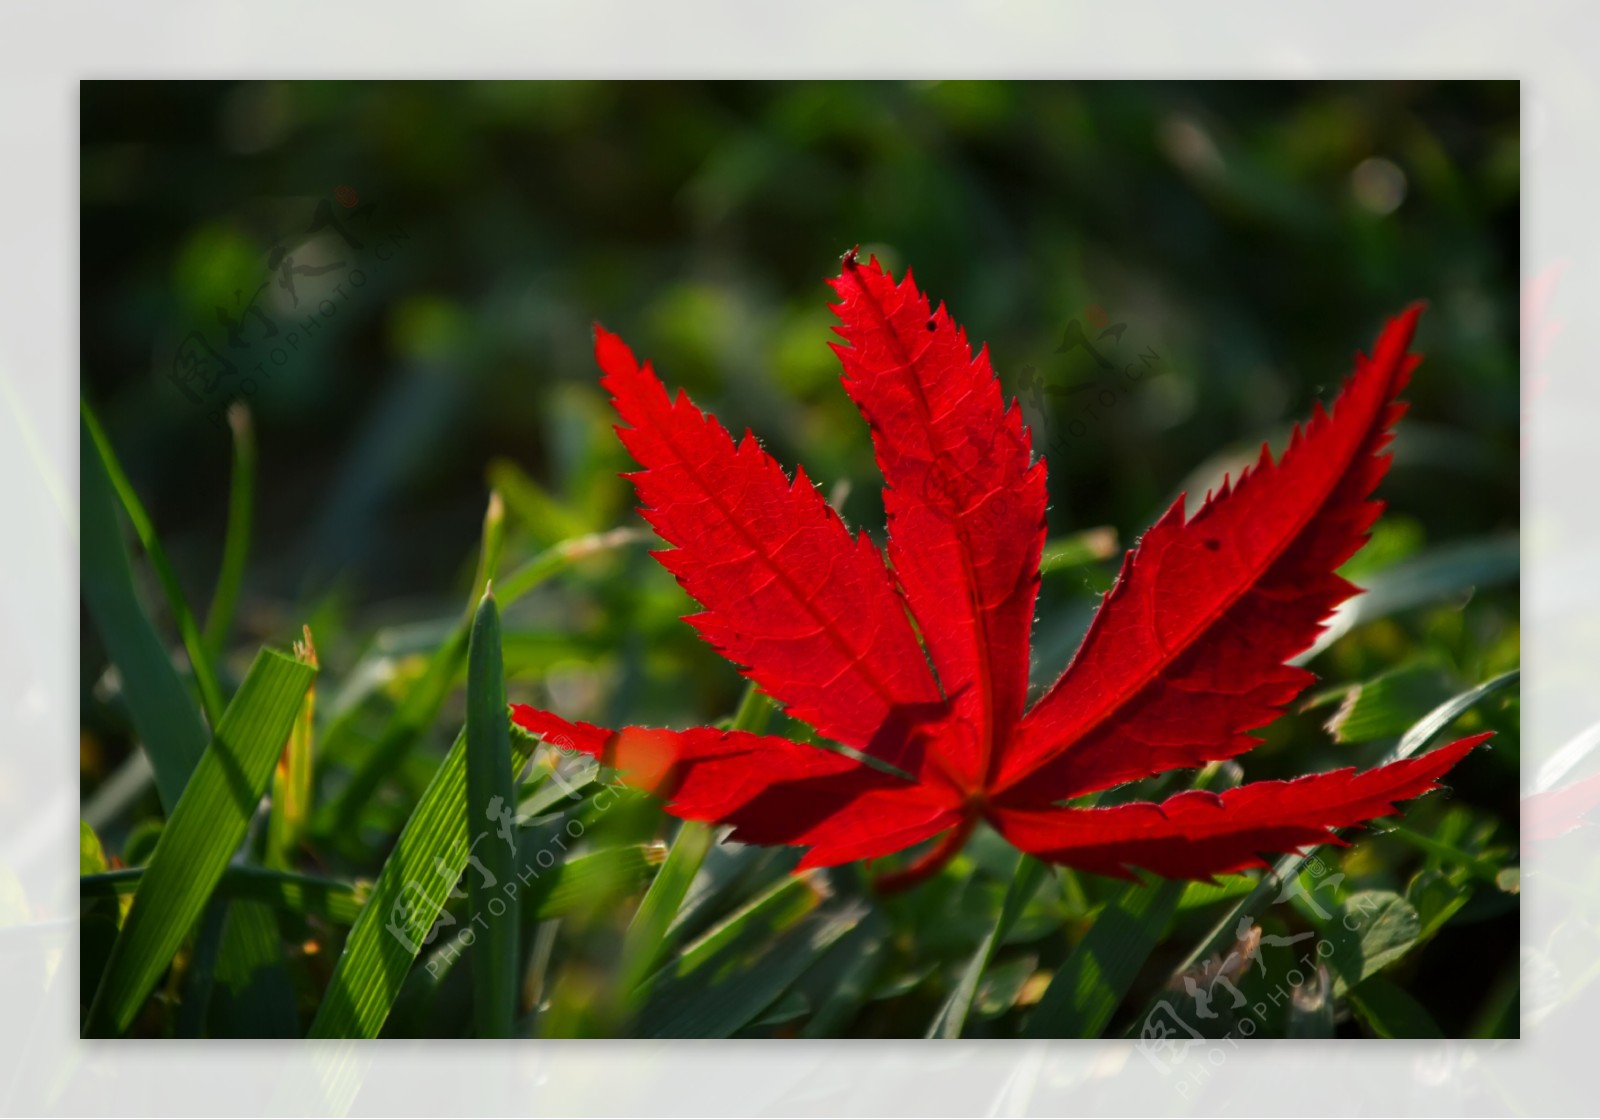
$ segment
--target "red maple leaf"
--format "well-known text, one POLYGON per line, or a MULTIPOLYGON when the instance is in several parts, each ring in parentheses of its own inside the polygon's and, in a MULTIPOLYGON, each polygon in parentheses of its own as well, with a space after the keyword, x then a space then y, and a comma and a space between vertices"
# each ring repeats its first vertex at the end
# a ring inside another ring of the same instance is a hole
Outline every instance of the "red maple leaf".
POLYGON ((1407 353, 1420 306, 1392 320, 1327 413, 1319 407, 1276 462, 1268 450, 1187 518, 1182 495, 1130 553, 1067 670, 1034 705, 1026 705, 1031 630, 1045 530, 1046 474, 1015 401, 1007 408, 984 348, 974 357, 962 329, 918 291, 909 272, 898 285, 875 261, 863 265, 850 253, 835 281, 844 387, 867 420, 885 485, 889 562, 864 532, 853 537, 801 468, 792 480, 748 431, 739 443, 680 392, 674 397, 616 336, 596 327, 596 356, 620 419, 619 437, 643 469, 631 475, 646 518, 671 548, 655 555, 706 610, 686 620, 769 696, 842 750, 734 730, 605 729, 518 705, 513 721, 540 737, 600 758, 683 818, 731 825, 740 842, 806 846, 801 868, 877 858, 943 836, 926 854, 879 887, 904 887, 939 869, 983 819, 1017 847, 1048 861, 1124 878, 1136 866, 1170 877, 1197 878, 1264 865, 1263 855, 1338 840, 1333 830, 1370 820, 1423 793, 1486 734, 1359 774, 1352 769, 1112 807, 1067 808, 1061 802, 1159 773, 1238 756, 1260 742, 1250 732, 1270 722, 1314 677, 1287 662, 1312 644, 1333 609, 1357 590, 1335 572, 1365 541, 1382 505, 1368 499, 1388 466, 1390 430, 1405 408, 1394 401, 1420 359, 1407 353))

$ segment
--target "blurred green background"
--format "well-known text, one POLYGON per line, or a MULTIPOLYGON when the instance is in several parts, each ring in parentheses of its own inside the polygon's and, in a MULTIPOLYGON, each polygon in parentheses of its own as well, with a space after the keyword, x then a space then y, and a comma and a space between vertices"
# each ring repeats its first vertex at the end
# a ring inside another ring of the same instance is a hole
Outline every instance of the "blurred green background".
MULTIPOLYGON (((86 83, 82 84, 82 380, 196 604, 214 583, 227 515, 229 440, 220 407, 261 366, 250 401, 260 452, 257 519, 228 672, 236 679, 261 641, 285 646, 309 620, 323 656, 319 703, 351 716, 346 748, 359 760, 363 706, 376 687, 394 690, 464 605, 490 481, 507 496, 514 557, 580 532, 637 524, 589 351, 591 321, 601 320, 737 432, 749 426, 788 468, 800 462, 825 488, 849 481, 845 518, 881 537, 881 505, 866 430, 838 384, 824 279, 853 244, 916 277, 989 350, 1007 393, 1020 395, 1050 466, 1052 537, 1109 525, 1126 547, 1180 489, 1202 490, 1331 394, 1387 315, 1425 298, 1419 370, 1385 494, 1391 509, 1366 562, 1376 566, 1504 538, 1518 527, 1519 90, 1516 83, 376 83, 86 83), (198 339, 239 370, 191 400, 170 374, 198 339), (1126 391, 1082 349, 1057 352, 1075 320, 1113 366, 1157 355, 1126 391)), ((683 724, 727 715, 743 681, 677 620, 692 604, 637 546, 597 558, 517 606, 506 621, 511 696, 588 718, 683 724)), ((1350 682, 1401 665, 1431 676, 1415 706, 1517 664, 1515 575, 1489 592, 1457 594, 1440 609, 1364 627, 1313 664, 1329 680, 1350 682)), ((1037 682, 1063 667, 1115 565, 1097 560, 1045 580, 1036 648, 1037 682)), ((90 797, 129 749, 92 625, 83 625, 84 793, 90 797)), ((1246 769, 1253 778, 1363 762, 1320 730, 1325 710, 1285 720, 1246 769)), ((1463 764, 1454 796, 1515 841, 1515 742, 1463 764)), ((324 853, 334 869, 366 873, 450 738, 441 725, 402 775, 391 815, 366 819, 369 843, 324 853)), ((1478 928, 1473 966, 1491 974, 1516 958, 1516 911, 1503 907, 1478 928)), ((1446 953, 1428 1005, 1460 1032, 1480 1005, 1452 987, 1463 958, 1446 953)), ((340 783, 338 755, 319 760, 323 791, 340 783)), ((649 834, 665 817, 642 806, 634 829, 649 834)))

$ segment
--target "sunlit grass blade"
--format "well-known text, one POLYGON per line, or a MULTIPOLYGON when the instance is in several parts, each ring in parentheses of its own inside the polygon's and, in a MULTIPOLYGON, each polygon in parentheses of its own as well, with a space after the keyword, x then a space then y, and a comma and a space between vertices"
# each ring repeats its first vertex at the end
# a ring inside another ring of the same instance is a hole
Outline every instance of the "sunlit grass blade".
MULTIPOLYGON (((470 629, 470 616, 456 625, 433 653, 422 676, 384 726, 367 759, 336 798, 317 813, 313 827, 320 835, 335 836, 351 833, 364 807, 391 774, 401 765, 424 730, 434 724, 465 665, 470 629)), ((650 537, 630 528, 564 541, 540 554, 497 582, 497 597, 502 609, 583 558, 650 537)), ((325 743, 325 754, 335 749, 331 739, 325 743)), ((493 542, 485 541, 485 552, 493 542)))
POLYGON ((1040 575, 1046 575, 1059 571, 1071 570, 1113 558, 1119 545, 1115 527, 1101 526, 1047 541, 1040 558, 1040 575))
POLYGON ((889 954, 888 945, 889 927, 881 915, 875 912, 868 915, 831 954, 836 960, 827 993, 800 1031, 803 1038, 823 1038, 839 1036, 867 1002, 889 954))
POLYGON ((1029 1019, 1024 1035, 1031 1038, 1099 1038, 1151 953, 1164 936, 1185 886, 1182 882, 1153 880, 1133 882, 1108 904, 1054 977, 1029 1019))
MULTIPOLYGON (((708 825, 686 820, 680 827, 664 864, 641 901, 625 935, 620 980, 624 992, 635 992, 671 949, 670 929, 682 906, 690 888, 715 840, 715 829, 708 825)), ((770 701, 759 693, 753 682, 747 686, 739 707, 730 724, 730 729, 760 733, 764 730, 771 711, 770 701)))
MULTIPOLYGON (((337 925, 351 925, 359 915, 368 891, 366 886, 332 879, 254 867, 233 865, 226 868, 216 886, 214 896, 221 899, 259 901, 287 913, 316 917, 337 925)), ((131 867, 82 876, 79 882, 79 897, 85 904, 93 899, 133 896, 146 872, 146 867, 131 867)))
POLYGON ((644 896, 625 935, 622 958, 621 984, 625 992, 637 989, 665 955, 670 946, 668 931, 715 839, 715 829, 701 823, 686 821, 680 827, 663 865, 644 896))
MULTIPOLYGON (((558 860, 550 870, 542 870, 520 889, 521 923, 524 929, 574 913, 595 912, 598 906, 614 904, 640 890, 664 855, 660 845, 650 844, 610 848, 558 860)), ((483 940, 474 936, 473 943, 463 943, 460 938, 437 941, 421 966, 412 970, 395 1005, 394 1015, 385 1026, 385 1036, 416 1036, 426 1032, 423 1023, 442 986, 466 960, 470 966, 483 940)), ((514 1033, 526 1032, 520 1027, 514 1033)))
POLYGON ((207 722, 215 727, 223 715, 224 701, 206 645, 149 516, 121 466, 110 443, 85 400, 80 406, 84 436, 95 448, 109 482, 137 535, 162 588, 189 659, 207 722))
MULTIPOLYGON (((467 790, 465 810, 468 831, 493 827, 495 821, 514 817, 516 800, 511 763, 510 728, 501 659, 499 618, 491 586, 482 598, 472 627, 469 650, 466 749, 467 790)), ((515 845, 494 835, 482 849, 483 873, 470 878, 470 910, 476 927, 473 952, 474 1014, 478 1037, 502 1038, 511 1036, 517 1013, 519 935, 519 907, 502 897, 503 883, 513 881, 515 845)))
POLYGON ((513 461, 504 458, 492 461, 488 468, 488 477, 491 484, 504 495, 511 510, 537 542, 548 544, 583 534, 598 526, 591 524, 588 519, 551 495, 548 490, 513 461))
POLYGON ((119 524, 117 498, 85 421, 80 443, 80 488, 81 522, 80 582, 83 599, 111 661, 120 675, 120 689, 135 731, 151 764, 164 810, 171 813, 206 746, 205 730, 194 702, 137 594, 128 550, 119 524))
POLYGON ((1452 688, 1444 673, 1432 665, 1424 663, 1401 666, 1345 689, 1336 709, 1326 724, 1326 729, 1339 743, 1362 743, 1394 738, 1404 733, 1422 716, 1450 697, 1452 688))
POLYGON ((488 590, 497 574, 500 556, 504 545, 506 516, 504 500, 498 490, 492 490, 490 495, 482 527, 478 563, 472 590, 472 602, 478 602, 488 590))
POLYGON ((1488 697, 1519 680, 1521 669, 1513 669, 1489 680, 1438 705, 1406 732, 1385 763, 1409 757, 1420 750, 1433 737, 1466 711, 1488 697))
POLYGON ((1357 580, 1366 592, 1346 600, 1335 612, 1314 644, 1291 663, 1305 664, 1358 625, 1430 603, 1442 601, 1476 588, 1495 585, 1516 579, 1520 570, 1520 539, 1515 532, 1442 546, 1357 580))
POLYGON ((92 827, 86 821, 80 821, 80 875, 92 875, 104 872, 108 865, 101 842, 92 827))
POLYGON ((315 670, 269 650, 262 650, 222 719, 160 837, 112 953, 84 1030, 90 1037, 123 1033, 195 922, 244 836, 315 670))
MULTIPOLYGON (((292 865, 295 850, 309 819, 313 787, 313 746, 316 687, 314 682, 308 689, 273 776, 271 802, 264 862, 270 867, 286 869, 292 865)), ((319 664, 310 626, 304 626, 303 641, 295 644, 295 658, 317 670, 319 664)))
POLYGON ((823 878, 810 873, 782 878, 774 886, 697 939, 648 982, 649 998, 640 1014, 638 1033, 647 1037, 726 1038, 755 1019, 866 914, 862 906, 849 906, 829 917, 809 920, 827 896, 823 878))
POLYGON ((220 659, 233 621, 246 566, 252 529, 256 454, 253 426, 248 408, 242 401, 236 401, 228 409, 227 417, 232 436, 232 464, 228 513, 223 552, 217 581, 204 623, 203 643, 213 663, 220 659))
MULTIPOLYGON (((466 733, 459 735, 404 827, 348 937, 308 1036, 315 1038, 376 1038, 417 954, 436 934, 432 928, 473 852, 467 817, 466 733)), ((537 743, 529 735, 511 733, 512 768, 514 773, 524 765, 537 743)), ((497 844, 500 840, 492 830, 476 838, 497 844)))
POLYGON ((1033 898, 1048 872, 1048 867, 1039 860, 1023 855, 1020 859, 993 927, 974 953, 957 984, 932 1022, 926 1036, 930 1038, 956 1039, 960 1037, 984 973, 989 966, 997 949, 1001 945, 1029 901, 1033 898))

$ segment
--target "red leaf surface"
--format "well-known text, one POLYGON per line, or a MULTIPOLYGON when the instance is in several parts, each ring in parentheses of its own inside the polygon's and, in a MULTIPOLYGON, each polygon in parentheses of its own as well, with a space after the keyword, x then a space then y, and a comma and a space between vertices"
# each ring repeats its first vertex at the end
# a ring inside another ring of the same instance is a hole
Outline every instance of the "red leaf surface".
POLYGON ((580 750, 617 769, 628 783, 662 797, 670 811, 681 818, 734 825, 733 838, 754 844, 791 844, 811 847, 805 865, 827 865, 885 855, 927 839, 959 821, 958 802, 938 787, 910 783, 840 754, 776 737, 702 727, 683 731, 630 727, 614 732, 524 707, 518 709, 517 724, 559 747, 580 750))
POLYGON ((1395 401, 1419 359, 1407 353, 1420 307, 1393 319, 1326 414, 1319 406, 1278 461, 1264 446, 1257 465, 1224 484, 1189 518, 1182 496, 1131 551, 1066 672, 1025 712, 1030 634, 1045 527, 1045 472, 1014 402, 1007 408, 985 350, 974 356, 963 331, 906 276, 900 282, 850 253, 834 286, 845 388, 867 421, 885 486, 889 565, 865 533, 853 538, 802 472, 791 480, 748 431, 740 443, 680 393, 675 398, 617 337, 597 328, 595 353, 620 418, 619 437, 643 469, 631 475, 647 519, 673 548, 655 554, 705 610, 687 620, 769 696, 847 751, 718 728, 609 730, 517 705, 512 718, 531 733, 597 757, 684 818, 731 825, 740 841, 808 847, 802 867, 878 858, 942 836, 930 852, 880 883, 903 887, 938 869, 983 819, 1018 847, 1045 859, 1119 877, 1139 866, 1170 877, 1201 878, 1264 864, 1262 856, 1338 840, 1335 831, 1393 812, 1395 803, 1423 794, 1485 734, 1358 775, 1350 770, 1107 808, 1067 808, 1060 801, 1166 771, 1240 755, 1313 677, 1286 663, 1312 645, 1334 608, 1357 590, 1335 572, 1363 543, 1382 506, 1370 498, 1387 467, 1390 430, 1405 409, 1395 401))
POLYGON ((1263 781, 1243 785, 1219 794, 1190 789, 1164 801, 1068 811, 1049 809, 1000 809, 994 816, 996 827, 1014 845, 1039 857, 1107 875, 1129 876, 1128 867, 1141 867, 1168 877, 1205 879, 1219 873, 1269 865, 1262 855, 1330 842, 1342 843, 1332 830, 1392 813, 1395 803, 1427 792, 1441 775, 1490 734, 1483 733, 1415 757, 1359 774, 1351 768, 1284 781, 1263 781))
POLYGON ((911 711, 936 709, 942 697, 877 548, 864 532, 854 539, 800 469, 792 482, 749 432, 736 447, 727 430, 697 409, 681 391, 674 400, 648 366, 641 369, 627 346, 614 335, 597 329, 596 356, 619 417, 629 426, 616 428, 623 443, 643 469, 632 476, 645 518, 674 549, 655 555, 706 611, 687 619, 713 647, 737 663, 771 696, 825 737, 913 769, 915 761, 904 755, 911 738, 883 734, 911 711))
POLYGON ((908 272, 897 286, 884 271, 850 261, 832 285, 839 296, 837 331, 849 345, 834 345, 845 370, 844 386, 870 426, 878 465, 884 477, 890 559, 957 719, 973 733, 954 740, 947 758, 961 783, 974 788, 987 781, 997 752, 1022 714, 1027 688, 1030 638, 1047 504, 1044 462, 1032 463, 1031 437, 1015 404, 1005 408, 985 348, 974 359, 964 333, 941 306, 934 312, 908 272))
POLYGON ((1406 354, 1421 307, 1413 307, 1386 327, 1371 362, 1362 357, 1329 416, 1318 404, 1306 429, 1295 427, 1289 448, 1277 464, 1264 446, 1258 464, 1208 498, 1186 522, 1182 495, 1129 555, 1067 671, 1027 715, 996 784, 1033 803, 1044 804, 1169 770, 1234 756, 1258 744, 1247 732, 1271 721, 1312 679, 1311 673, 1284 663, 1313 644, 1331 610, 1356 590, 1334 571, 1363 544, 1382 507, 1368 499, 1392 457, 1381 453, 1404 407, 1393 402, 1419 360, 1406 354))

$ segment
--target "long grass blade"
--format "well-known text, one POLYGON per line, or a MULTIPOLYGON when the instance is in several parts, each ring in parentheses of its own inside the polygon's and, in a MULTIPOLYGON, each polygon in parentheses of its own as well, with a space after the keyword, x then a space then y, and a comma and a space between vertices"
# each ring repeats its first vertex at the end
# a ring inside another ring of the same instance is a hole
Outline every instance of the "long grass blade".
MULTIPOLYGON (((470 636, 466 741, 467 794, 465 807, 468 832, 514 813, 516 801, 511 762, 510 729, 501 658, 499 617, 491 586, 479 605, 470 636)), ((503 1038, 512 1036, 517 1010, 519 935, 519 907, 503 898, 500 883, 512 881, 515 872, 514 845, 495 837, 482 848, 483 873, 471 878, 470 907, 476 929, 473 954, 474 1014, 478 1037, 503 1038)))
POLYGON ((974 954, 957 985, 934 1018, 926 1036, 930 1038, 955 1039, 960 1037, 984 973, 992 961, 996 950, 1004 940, 1027 904, 1036 894, 1048 871, 1046 864, 1023 854, 1013 876, 995 923, 974 954))
MULTIPOLYGON (((313 747, 316 688, 314 682, 308 689, 273 776, 265 855, 264 860, 269 868, 288 869, 293 864, 295 851, 309 820, 313 787, 313 747)), ((319 664, 310 626, 303 626, 303 641, 295 644, 296 659, 317 669, 319 664)))
MULTIPOLYGON (((376 1038, 418 953, 440 935, 434 926, 469 860, 478 858, 476 844, 502 842, 492 829, 474 834, 468 828, 467 808, 466 733, 460 734, 413 811, 372 889, 369 900, 351 930, 308 1035, 313 1038, 376 1038)), ((512 770, 519 771, 537 744, 531 736, 511 732, 512 770)), ((445 930, 457 923, 447 913, 445 930)), ((500 883, 506 889, 519 882, 500 883)))
POLYGON ((162 588, 189 659, 207 722, 214 728, 223 714, 224 700, 206 647, 196 621, 186 602, 175 572, 167 558, 151 519, 122 468, 109 441, 86 401, 80 405, 84 433, 97 452, 107 477, 137 535, 162 588))
POLYGON ((492 489, 482 527, 477 571, 474 578, 472 594, 472 601, 477 602, 487 593, 498 572, 499 559, 504 545, 506 521, 505 503, 499 491, 492 489))
MULTIPOLYGON (((560 859, 550 870, 542 870, 520 892, 521 926, 553 929, 553 919, 576 913, 594 913, 597 906, 615 903, 639 891, 663 855, 658 845, 628 845, 560 859)), ((386 1027, 386 1036, 417 1036, 427 1032, 424 1023, 443 986, 465 961, 473 961, 483 940, 477 937, 470 945, 458 939, 436 944, 420 966, 411 970, 386 1027)), ((515 1033, 521 1035, 529 1032, 520 1025, 515 1033)))
POLYGON ((229 860, 241 842, 314 673, 310 667, 268 650, 262 650, 225 714, 163 830, 119 936, 88 1017, 86 1033, 92 1036, 117 1035, 125 1031, 205 906, 229 860))
POLYGON ((81 560, 80 575, 82 597, 113 665, 117 668, 130 720, 151 765, 164 811, 172 812, 206 747, 206 733, 193 700, 139 598, 134 581, 130 556, 118 519, 116 494, 85 422, 80 447, 81 560))
MULTIPOLYGON (((303 916, 314 916, 333 924, 349 926, 357 919, 370 889, 364 885, 314 876, 232 864, 226 868, 215 889, 214 896, 226 900, 245 900, 265 903, 283 912, 303 916)), ((146 872, 146 867, 131 867, 80 876, 79 899, 86 904, 94 900, 133 896, 146 872)))
POLYGON ((847 907, 827 920, 809 920, 827 896, 825 880, 815 872, 782 878, 762 894, 695 940, 647 982, 649 997, 641 1013, 638 1028, 642 1036, 708 1038, 729 1036, 765 1011, 815 961, 866 914, 862 907, 847 907))
MULTIPOLYGON (((715 839, 715 828, 701 823, 685 820, 672 844, 665 863, 649 887, 625 934, 621 970, 622 989, 636 998, 644 981, 666 956, 672 945, 670 930, 715 839)), ((771 704, 752 683, 747 687, 729 728, 761 734, 770 716, 771 704)))
POLYGON ((228 515, 222 558, 218 578, 206 616, 203 633, 204 646, 213 663, 220 659, 234 616, 246 566, 252 527, 256 452, 252 422, 248 408, 242 401, 236 401, 228 410, 227 416, 232 436, 233 448, 228 515))

